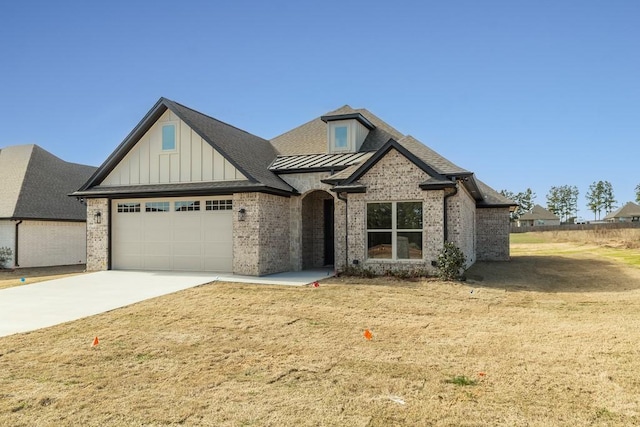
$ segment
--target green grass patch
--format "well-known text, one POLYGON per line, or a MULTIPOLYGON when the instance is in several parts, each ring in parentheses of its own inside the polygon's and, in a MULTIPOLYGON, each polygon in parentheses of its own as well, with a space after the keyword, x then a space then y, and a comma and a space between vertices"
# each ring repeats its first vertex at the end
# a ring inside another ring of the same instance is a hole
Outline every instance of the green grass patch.
POLYGON ((623 249, 607 248, 603 248, 596 252, 603 254, 603 256, 614 259, 635 267, 640 267, 640 251, 636 250, 623 249))
POLYGON ((455 376, 444 381, 447 383, 454 384, 460 386, 473 386, 477 384, 477 381, 469 378, 463 375, 461 376, 455 376))
POLYGON ((540 233, 535 234, 527 232, 528 233, 510 233, 510 243, 515 244, 528 244, 543 243, 547 243, 549 240, 544 239, 540 233))

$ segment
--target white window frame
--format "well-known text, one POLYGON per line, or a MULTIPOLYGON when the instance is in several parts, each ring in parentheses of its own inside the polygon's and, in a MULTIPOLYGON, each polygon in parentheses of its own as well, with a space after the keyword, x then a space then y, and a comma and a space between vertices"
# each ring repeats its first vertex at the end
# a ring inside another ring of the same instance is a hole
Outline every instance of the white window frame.
POLYGON ((171 203, 168 201, 152 201, 150 202, 145 202, 145 212, 152 213, 161 213, 170 212, 171 210, 171 203), (159 210, 159 208, 165 208, 166 206, 166 209, 159 210))
POLYGON ((331 122, 328 127, 329 137, 329 153, 336 153, 351 152, 355 150, 355 145, 352 126, 354 125, 348 121, 338 121, 334 122, 331 122), (344 126, 347 130, 347 139, 345 147, 337 147, 335 135, 336 129, 344 126))
POLYGON ((205 211, 228 211, 233 210, 233 199, 212 199, 210 200, 205 200, 205 211))
POLYGON ((424 219, 424 201, 420 200, 398 200, 396 201, 370 201, 366 202, 365 211, 365 230, 366 242, 365 246, 366 252, 366 258, 368 262, 387 262, 391 261, 412 262, 419 262, 423 261, 425 252, 424 219), (422 210, 422 229, 397 229, 397 203, 420 203, 422 210), (398 246, 397 242, 398 232, 418 232, 422 233, 422 249, 422 258, 398 258, 398 246), (369 229, 367 226, 368 205, 373 204, 381 204, 384 203, 391 203, 391 229, 369 229), (369 258, 368 254, 369 250, 369 232, 374 233, 391 233, 392 258, 369 258))
POLYGON ((201 207, 200 200, 196 199, 191 200, 179 200, 174 202, 174 207, 173 211, 182 213, 187 212, 195 212, 200 211, 201 207))
POLYGON ((167 122, 162 122, 160 130, 160 149, 161 153, 174 153, 178 151, 179 140, 178 139, 179 129, 177 121, 169 121, 167 122), (174 126, 174 149, 164 149, 164 126, 174 126))
POLYGON ((137 202, 118 202, 116 208, 117 213, 137 213, 141 212, 141 203, 137 202))

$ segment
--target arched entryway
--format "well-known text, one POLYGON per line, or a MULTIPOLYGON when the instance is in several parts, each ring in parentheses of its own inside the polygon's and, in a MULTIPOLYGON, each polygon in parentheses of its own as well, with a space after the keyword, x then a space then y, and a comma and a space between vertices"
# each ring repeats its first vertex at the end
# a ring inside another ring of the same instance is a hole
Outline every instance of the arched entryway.
POLYGON ((311 192, 304 197, 302 201, 302 269, 319 268, 333 265, 335 256, 334 243, 334 199, 332 195, 325 191, 319 190, 311 192))

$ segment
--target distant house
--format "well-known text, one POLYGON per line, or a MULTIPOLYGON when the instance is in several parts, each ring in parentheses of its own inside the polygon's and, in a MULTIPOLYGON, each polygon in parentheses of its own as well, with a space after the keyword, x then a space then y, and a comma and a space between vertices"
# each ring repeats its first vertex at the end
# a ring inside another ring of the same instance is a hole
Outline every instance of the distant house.
POLYGON ((530 212, 528 212, 523 215, 518 219, 517 223, 519 227, 548 226, 559 226, 561 222, 560 218, 548 210, 539 205, 535 205, 530 212))
POLYGON ((604 218, 604 220, 610 222, 640 222, 640 206, 632 202, 629 202, 622 207, 608 214, 604 218))
POLYGON ((329 266, 340 270, 353 265, 382 273, 389 270, 436 269, 433 265, 445 241, 451 241, 463 250, 469 265, 478 260, 509 260, 509 214, 516 204, 477 179, 472 172, 457 166, 415 139, 401 133, 370 112, 346 106, 316 118, 268 141, 170 100, 161 98, 75 195, 86 198, 88 213, 88 269, 215 271, 247 275, 259 275, 329 266), (93 220, 98 214, 102 220, 100 224, 93 220))
POLYGON ((11 259, 3 266, 7 268, 82 264, 86 263, 86 207, 76 199, 68 196, 88 179, 95 170, 94 167, 66 162, 62 160, 36 145, 18 145, 0 149, 0 248, 10 248, 12 255, 11 259))

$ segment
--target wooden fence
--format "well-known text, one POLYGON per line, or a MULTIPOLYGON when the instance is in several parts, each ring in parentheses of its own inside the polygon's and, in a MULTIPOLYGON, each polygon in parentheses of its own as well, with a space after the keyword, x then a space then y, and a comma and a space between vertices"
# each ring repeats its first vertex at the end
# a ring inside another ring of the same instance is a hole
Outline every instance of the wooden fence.
POLYGON ((574 224, 564 224, 557 226, 523 226, 519 227, 513 223, 511 225, 510 232, 514 233, 536 232, 553 231, 588 230, 609 229, 617 229, 640 228, 640 222, 610 222, 604 223, 598 222, 600 223, 574 224))

